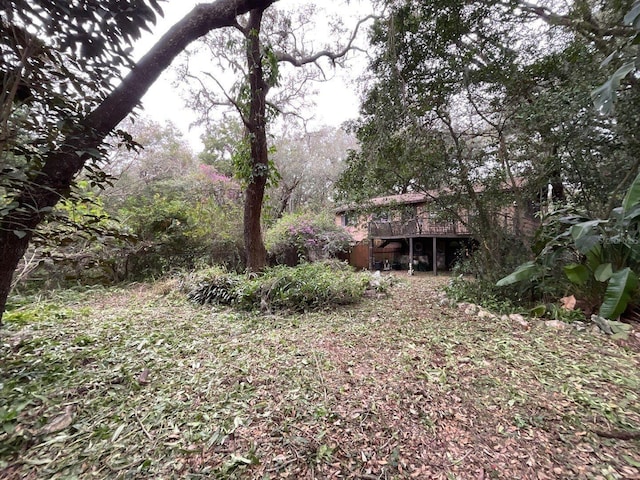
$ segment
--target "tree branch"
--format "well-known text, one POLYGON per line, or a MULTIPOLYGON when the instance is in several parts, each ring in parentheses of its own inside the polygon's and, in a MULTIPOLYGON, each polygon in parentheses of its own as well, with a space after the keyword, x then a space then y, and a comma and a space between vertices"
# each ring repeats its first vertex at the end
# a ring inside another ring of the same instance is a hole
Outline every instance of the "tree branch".
POLYGON ((541 19, 550 25, 569 27, 594 42, 598 49, 607 52, 610 48, 610 44, 603 38, 609 36, 619 38, 627 38, 634 34, 635 30, 631 27, 622 26, 608 27, 602 27, 594 22, 593 18, 573 18, 568 15, 563 15, 553 12, 549 8, 520 0, 517 5, 525 12, 532 14, 541 19))
MULTIPOLYGON (((233 106, 237 111, 241 118, 241 119, 245 126, 250 127, 251 125, 249 121, 244 114, 241 105, 234 99, 228 94, 224 87, 220 82, 215 76, 208 72, 204 72, 202 73, 216 83, 231 106, 233 106)), ((202 92, 208 92, 203 82, 197 77, 193 77, 200 83, 202 92)))
POLYGON ((332 52, 328 50, 323 50, 309 56, 298 58, 291 54, 284 52, 276 52, 275 54, 278 61, 287 62, 294 66, 299 67, 312 63, 314 63, 323 57, 329 58, 334 64, 337 59, 344 57, 351 49, 358 48, 352 46, 361 25, 369 20, 379 18, 374 15, 368 15, 358 21, 346 46, 341 50, 337 52, 332 52))
POLYGON ((5 216, 0 227, 0 231, 27 230, 27 241, 32 234, 31 230, 45 217, 48 207, 55 205, 60 198, 69 188, 74 177, 91 157, 87 151, 101 145, 107 135, 138 105, 141 98, 169 65, 190 43, 215 29, 231 26, 236 22, 236 17, 256 8, 266 8, 277 0, 218 0, 211 3, 198 5, 188 14, 171 28, 132 69, 122 81, 86 119, 68 136, 59 149, 50 152, 36 181, 25 188, 24 192, 16 199, 21 208, 16 208, 12 214, 5 216))

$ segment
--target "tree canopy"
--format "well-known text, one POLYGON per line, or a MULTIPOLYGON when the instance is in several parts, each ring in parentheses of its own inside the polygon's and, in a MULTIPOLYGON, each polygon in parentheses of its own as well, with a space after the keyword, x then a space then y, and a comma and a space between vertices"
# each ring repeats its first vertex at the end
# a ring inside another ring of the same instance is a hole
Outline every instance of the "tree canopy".
POLYGON ((71 10, 66 1, 39 2, 5 1, 1 12, 2 35, 0 39, 3 56, 3 100, 2 123, 4 132, 2 145, 3 165, 12 163, 21 167, 3 169, 3 187, 6 192, 0 224, 0 312, 4 311, 12 276, 37 226, 62 196, 67 195, 77 173, 93 159, 99 161, 104 140, 135 107, 149 87, 187 45, 210 30, 235 25, 237 17, 253 9, 264 9, 272 4, 274 0, 223 0, 199 5, 170 29, 114 88, 111 79, 118 78, 121 65, 131 65, 129 46, 139 37, 141 29, 150 27, 160 9, 156 1, 105 2, 96 0, 71 10), (63 32, 52 36, 46 33, 54 30, 63 32))

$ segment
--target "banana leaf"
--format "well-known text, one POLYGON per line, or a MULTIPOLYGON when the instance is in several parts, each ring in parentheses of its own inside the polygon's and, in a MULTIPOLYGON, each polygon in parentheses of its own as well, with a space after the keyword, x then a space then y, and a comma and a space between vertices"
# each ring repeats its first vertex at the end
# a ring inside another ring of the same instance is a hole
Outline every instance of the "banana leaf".
POLYGON ((585 265, 573 263, 565 266, 564 269, 565 274, 570 281, 575 284, 580 285, 584 284, 588 279, 590 275, 590 271, 585 265))
POLYGON ((605 293, 603 302, 600 308, 600 316, 610 319, 614 319, 623 313, 632 297, 636 293, 638 286, 638 276, 628 267, 621 270, 614 272, 609 280, 605 293))
POLYGON ((622 205, 623 209, 625 213, 630 212, 631 208, 636 205, 640 203, 640 174, 638 174, 629 188, 624 198, 622 205))
POLYGON ((538 273, 541 267, 533 262, 534 261, 529 261, 517 267, 515 271, 503 278, 499 280, 496 284, 498 286, 505 286, 531 279, 536 273, 538 273))

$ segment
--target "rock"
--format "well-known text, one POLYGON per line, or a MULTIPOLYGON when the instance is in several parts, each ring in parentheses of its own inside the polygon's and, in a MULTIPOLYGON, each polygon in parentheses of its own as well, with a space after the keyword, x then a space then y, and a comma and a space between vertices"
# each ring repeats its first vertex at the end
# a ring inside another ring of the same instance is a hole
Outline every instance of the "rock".
POLYGON ((527 329, 531 326, 529 324, 521 314, 510 314, 507 318, 511 321, 518 324, 519 325, 526 329, 527 329))
POLYGON ((451 304, 450 300, 447 298, 441 298, 438 302, 439 306, 443 307, 450 306, 451 304))
POLYGON ((567 325, 566 323, 558 320, 549 320, 544 322, 544 325, 550 328, 560 329, 564 329, 568 326, 567 325))
POLYGON ((595 324, 594 324, 589 327, 589 331, 591 334, 598 335, 604 334, 604 332, 595 324))
POLYGON ((611 328, 609 320, 606 319, 597 315, 593 314, 592 316, 591 314, 591 321, 600 328, 600 330, 606 334, 611 335, 613 332, 611 328))
POLYGON ((478 312, 479 308, 477 305, 463 302, 463 303, 458 304, 458 308, 462 310, 463 310, 466 315, 474 315, 478 312))
POLYGON ((488 319, 494 318, 494 315, 490 312, 487 310, 480 308, 478 311, 477 316, 482 319, 485 318, 490 318, 488 319))

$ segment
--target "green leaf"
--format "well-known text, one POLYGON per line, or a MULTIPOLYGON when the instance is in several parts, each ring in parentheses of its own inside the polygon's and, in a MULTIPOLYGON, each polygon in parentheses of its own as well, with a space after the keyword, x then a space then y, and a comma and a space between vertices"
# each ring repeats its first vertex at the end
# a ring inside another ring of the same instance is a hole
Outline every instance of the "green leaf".
POLYGON ((590 274, 589 270, 585 265, 581 264, 574 264, 565 265, 564 270, 566 275, 571 282, 575 284, 580 285, 584 284, 588 279, 590 274))
POLYGON ((611 277, 613 273, 612 263, 606 263, 600 265, 595 269, 594 276, 598 282, 607 282, 611 277))
POLYGON ((640 174, 638 174, 629 188, 625 196, 622 204, 623 210, 625 214, 631 211, 633 207, 640 203, 640 174))
POLYGON ((499 280, 496 284, 498 286, 505 286, 520 282, 522 281, 529 280, 539 271, 540 267, 532 261, 530 261, 523 264, 516 268, 516 270, 507 276, 499 280))
POLYGON ((622 79, 628 74, 636 68, 634 60, 624 64, 603 84, 591 92, 591 96, 597 110, 604 114, 610 114, 613 110, 613 105, 616 93, 622 79))
POLYGON ((640 30, 640 2, 637 1, 625 16, 623 20, 624 24, 633 26, 636 29, 640 30))
POLYGON ((640 461, 635 460, 634 458, 628 455, 622 455, 622 458, 630 465, 637 468, 640 468, 640 461))
POLYGON ((542 304, 541 304, 529 310, 530 316, 538 318, 544 316, 547 310, 546 305, 542 304))
POLYGON ((600 315, 605 318, 612 319, 616 318, 623 313, 632 297, 632 295, 638 286, 638 279, 635 273, 628 267, 627 268, 614 272, 610 279, 605 293, 604 300, 600 308, 600 315))
POLYGON ((598 225, 609 222, 606 220, 589 220, 591 221, 582 222, 572 226, 570 231, 576 247, 581 253, 585 254, 592 250, 601 240, 600 232, 596 228, 598 225))
POLYGON ((13 233, 20 239, 24 238, 26 236, 27 232, 20 230, 14 230, 13 233))

